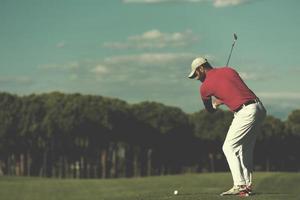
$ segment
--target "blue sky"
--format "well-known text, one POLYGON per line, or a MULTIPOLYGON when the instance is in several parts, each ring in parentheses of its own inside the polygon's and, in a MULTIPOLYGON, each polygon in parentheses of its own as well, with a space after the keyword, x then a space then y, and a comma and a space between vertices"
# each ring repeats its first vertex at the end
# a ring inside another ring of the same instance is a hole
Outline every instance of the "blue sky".
POLYGON ((26 94, 59 91, 69 93, 79 92, 85 94, 94 94, 119 98, 131 103, 146 101, 156 101, 181 108, 188 113, 195 112, 203 108, 198 91, 199 82, 187 79, 193 58, 200 55, 208 58, 213 66, 217 67, 225 65, 235 31, 239 36, 230 63, 241 75, 250 88, 260 97, 272 115, 285 119, 290 111, 299 109, 300 95, 299 81, 300 69, 299 43, 300 27, 300 1, 296 0, 109 0, 25 0, 0 0, 0 90, 22 95, 26 94))

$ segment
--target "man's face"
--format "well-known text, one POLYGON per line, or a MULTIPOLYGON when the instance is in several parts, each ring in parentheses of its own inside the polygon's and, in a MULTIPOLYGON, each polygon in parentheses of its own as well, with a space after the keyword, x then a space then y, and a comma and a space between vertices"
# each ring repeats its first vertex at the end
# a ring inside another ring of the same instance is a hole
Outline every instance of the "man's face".
POLYGON ((196 75, 195 79, 197 80, 201 80, 199 81, 204 82, 205 78, 206 78, 206 74, 204 69, 203 66, 199 66, 196 70, 196 72, 195 70, 196 75))

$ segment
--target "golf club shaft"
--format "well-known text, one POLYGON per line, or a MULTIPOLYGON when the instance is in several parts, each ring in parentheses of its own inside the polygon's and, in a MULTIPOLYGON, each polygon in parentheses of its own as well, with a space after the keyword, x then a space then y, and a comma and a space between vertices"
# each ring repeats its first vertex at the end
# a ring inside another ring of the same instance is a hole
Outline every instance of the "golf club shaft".
POLYGON ((231 47, 230 53, 227 61, 226 65, 228 68, 228 66, 231 56, 235 42, 234 42, 231 47))
POLYGON ((237 39, 237 34, 235 33, 233 34, 234 40, 234 41, 231 47, 230 53, 226 64, 226 66, 227 68, 232 54, 233 48, 237 39))

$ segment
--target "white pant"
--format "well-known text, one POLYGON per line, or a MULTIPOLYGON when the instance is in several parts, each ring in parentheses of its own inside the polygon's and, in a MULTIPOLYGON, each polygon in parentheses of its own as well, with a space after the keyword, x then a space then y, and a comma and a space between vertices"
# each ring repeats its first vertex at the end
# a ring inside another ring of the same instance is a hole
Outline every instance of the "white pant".
POLYGON ((228 131, 225 141, 223 145, 223 150, 230 168, 233 177, 234 185, 249 185, 252 183, 253 161, 253 152, 255 144, 257 132, 260 130, 260 126, 266 115, 266 111, 262 103, 258 101, 257 103, 252 104, 245 106, 239 111, 234 114, 234 118, 228 131))

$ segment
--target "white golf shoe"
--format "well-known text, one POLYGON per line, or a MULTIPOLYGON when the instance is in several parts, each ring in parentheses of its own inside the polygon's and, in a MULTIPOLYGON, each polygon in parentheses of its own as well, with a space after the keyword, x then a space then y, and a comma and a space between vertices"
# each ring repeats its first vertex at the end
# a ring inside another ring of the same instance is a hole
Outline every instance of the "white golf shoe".
POLYGON ((220 194, 220 196, 233 195, 238 195, 242 197, 246 197, 250 195, 248 191, 246 186, 233 186, 232 188, 227 191, 224 192, 220 194))

